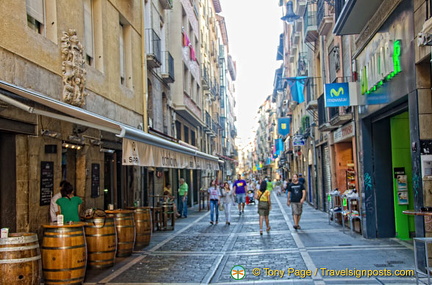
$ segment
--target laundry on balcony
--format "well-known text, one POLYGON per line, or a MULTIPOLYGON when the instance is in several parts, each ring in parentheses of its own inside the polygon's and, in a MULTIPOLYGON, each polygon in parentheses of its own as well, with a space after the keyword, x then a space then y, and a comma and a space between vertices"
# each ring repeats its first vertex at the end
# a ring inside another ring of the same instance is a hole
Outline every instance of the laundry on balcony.
POLYGON ((191 45, 190 48, 190 58, 192 61, 196 61, 197 60, 196 57, 196 53, 193 47, 191 45))
POLYGON ((191 43, 186 33, 186 32, 183 31, 182 33, 183 35, 183 46, 186 47, 191 45, 191 43))

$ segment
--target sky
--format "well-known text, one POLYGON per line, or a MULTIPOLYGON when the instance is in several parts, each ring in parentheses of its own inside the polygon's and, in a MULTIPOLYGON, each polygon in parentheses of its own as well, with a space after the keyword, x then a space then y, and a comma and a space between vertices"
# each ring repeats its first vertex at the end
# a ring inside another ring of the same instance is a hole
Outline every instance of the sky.
POLYGON ((237 78, 235 82, 236 94, 236 110, 237 120, 236 124, 238 136, 243 142, 248 141, 253 135, 252 130, 255 124, 255 119, 259 106, 264 103, 265 99, 273 93, 273 85, 275 70, 280 67, 282 61, 277 61, 276 56, 279 43, 279 36, 283 31, 283 22, 280 18, 282 17, 283 13, 282 7, 278 6, 279 0, 220 0, 222 11, 220 15, 225 17, 226 26, 228 35, 229 52, 236 62, 237 70, 237 78))

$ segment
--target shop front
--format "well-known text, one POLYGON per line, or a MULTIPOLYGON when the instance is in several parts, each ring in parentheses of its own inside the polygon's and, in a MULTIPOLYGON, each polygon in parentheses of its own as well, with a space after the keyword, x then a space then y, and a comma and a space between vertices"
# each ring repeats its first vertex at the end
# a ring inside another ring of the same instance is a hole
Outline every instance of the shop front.
POLYGON ((411 144, 418 139, 417 110, 417 94, 414 73, 414 40, 412 9, 410 1, 403 1, 356 57, 357 70, 359 70, 361 90, 365 105, 359 106, 359 145, 358 156, 359 174, 362 197, 362 221, 363 235, 367 238, 383 238, 396 237, 402 239, 410 239, 410 233, 415 230, 413 218, 404 215, 401 211, 414 208, 414 193, 419 190, 417 180, 419 168, 413 166, 418 165, 416 151, 411 144))

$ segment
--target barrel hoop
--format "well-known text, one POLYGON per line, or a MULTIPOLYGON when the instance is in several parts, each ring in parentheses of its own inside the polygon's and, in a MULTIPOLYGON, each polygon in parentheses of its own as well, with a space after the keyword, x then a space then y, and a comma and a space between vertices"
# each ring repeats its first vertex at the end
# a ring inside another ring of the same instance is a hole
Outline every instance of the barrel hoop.
POLYGON ((79 267, 69 268, 57 269, 53 269, 45 268, 44 266, 43 271, 52 272, 62 272, 74 270, 79 270, 87 268, 85 267, 87 266, 83 266, 79 267))
POLYGON ((88 225, 84 227, 87 228, 98 228, 98 229, 102 228, 106 228, 113 227, 114 225, 114 223, 112 222, 108 223, 106 223, 102 226, 94 225, 88 225))
POLYGON ((118 242, 118 244, 132 244, 135 242, 118 242))
POLYGON ((121 228, 133 228, 136 226, 132 225, 119 225, 116 227, 121 228))
POLYGON ((45 232, 52 232, 59 233, 74 232, 78 232, 78 231, 82 232, 82 227, 78 228, 74 227, 76 228, 45 228, 45 232))
POLYGON ((63 282, 60 284, 71 284, 69 285, 76 284, 82 284, 82 280, 85 279, 82 277, 77 277, 79 278, 67 279, 60 279, 62 280, 56 279, 46 279, 45 277, 45 281, 50 282, 63 282), (71 281, 77 281, 77 283, 71 283, 71 281))
POLYGON ((81 248, 86 247, 86 244, 82 244, 82 245, 73 246, 63 247, 52 247, 42 246, 42 249, 47 250, 51 250, 68 249, 81 248))
POLYGON ((0 252, 7 252, 20 251, 34 249, 39 248, 39 245, 37 244, 35 244, 33 245, 26 246, 14 247, 0 248, 0 252))
POLYGON ((77 234, 69 235, 44 235, 44 237, 49 238, 60 238, 75 237, 83 236, 84 235, 82 231, 81 233, 77 234))
POLYGON ((89 260, 90 264, 96 263, 100 263, 105 262, 112 261, 115 259, 113 258, 109 259, 101 260, 94 260, 90 261, 89 260))
POLYGON ((88 254, 98 254, 109 253, 117 251, 115 250, 111 250, 109 251, 88 251, 88 254))
POLYGON ((13 259, 4 260, 0 260, 0 264, 5 264, 20 263, 24 263, 39 260, 41 259, 41 256, 40 255, 36 256, 27 258, 13 259))
POLYGON ((15 244, 29 243, 38 241, 37 234, 30 236, 13 237, 9 237, 6 239, 0 239, 0 245, 15 244))
POLYGON ((114 233, 116 232, 109 234, 97 234, 89 235, 91 234, 86 234, 86 237, 98 237, 109 236, 113 236, 117 235, 114 233))

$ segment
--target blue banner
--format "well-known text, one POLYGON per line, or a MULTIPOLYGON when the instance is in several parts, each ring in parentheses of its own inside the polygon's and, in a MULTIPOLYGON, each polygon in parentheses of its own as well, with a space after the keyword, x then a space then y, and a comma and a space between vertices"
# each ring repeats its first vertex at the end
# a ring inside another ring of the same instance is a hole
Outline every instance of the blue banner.
POLYGON ((290 124, 291 118, 289 117, 281 117, 283 118, 278 118, 278 134, 284 136, 288 135, 290 132, 290 124))
POLYGON ((283 152, 283 143, 282 139, 278 138, 280 139, 275 139, 275 153, 276 157, 280 155, 281 152, 283 152))
POLYGON ((331 107, 350 106, 350 102, 349 85, 346 81, 345 83, 339 83, 325 84, 325 107, 331 107))
POLYGON ((304 76, 298 76, 300 77, 295 77, 285 78, 287 81, 290 88, 292 99, 294 101, 298 102, 299 104, 304 102, 305 101, 304 94, 304 89, 306 81, 308 77, 304 76))

